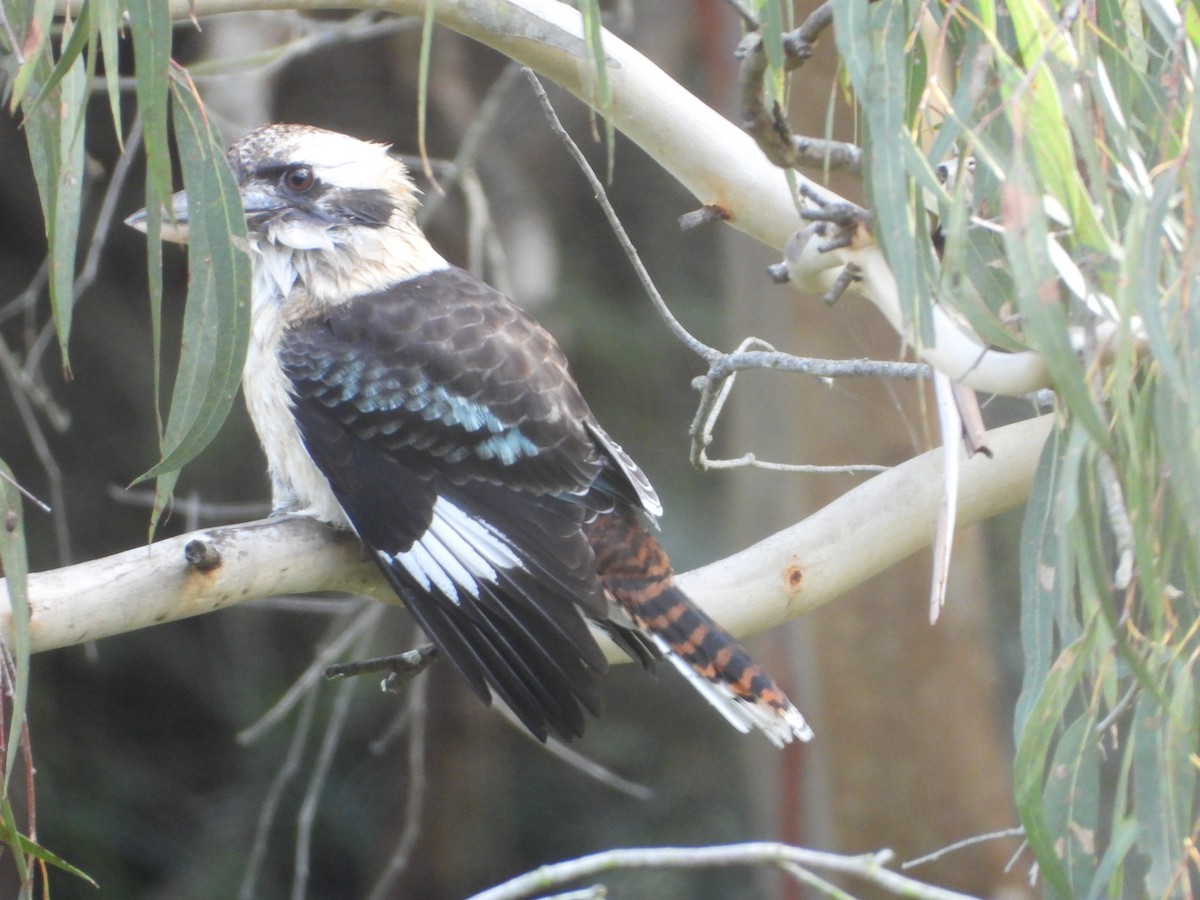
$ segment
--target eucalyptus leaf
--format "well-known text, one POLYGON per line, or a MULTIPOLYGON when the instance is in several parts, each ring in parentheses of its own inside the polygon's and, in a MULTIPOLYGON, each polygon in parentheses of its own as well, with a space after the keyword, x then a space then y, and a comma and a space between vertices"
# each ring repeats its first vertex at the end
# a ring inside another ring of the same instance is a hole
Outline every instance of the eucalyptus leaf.
POLYGON ((205 449, 224 422, 238 390, 249 331, 250 264, 246 251, 245 217, 238 189, 225 159, 223 143, 191 87, 181 76, 172 82, 174 119, 184 179, 189 198, 188 251, 190 278, 184 321, 184 340, 160 462, 138 480, 173 473, 205 449))

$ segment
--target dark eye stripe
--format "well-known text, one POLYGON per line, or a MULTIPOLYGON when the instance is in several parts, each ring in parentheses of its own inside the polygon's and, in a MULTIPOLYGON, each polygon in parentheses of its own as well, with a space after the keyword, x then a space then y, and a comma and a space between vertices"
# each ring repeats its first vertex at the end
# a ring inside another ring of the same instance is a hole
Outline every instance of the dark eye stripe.
POLYGON ((378 189, 364 189, 350 190, 330 191, 328 197, 329 211, 354 224, 377 228, 387 226, 396 207, 387 191, 378 189))

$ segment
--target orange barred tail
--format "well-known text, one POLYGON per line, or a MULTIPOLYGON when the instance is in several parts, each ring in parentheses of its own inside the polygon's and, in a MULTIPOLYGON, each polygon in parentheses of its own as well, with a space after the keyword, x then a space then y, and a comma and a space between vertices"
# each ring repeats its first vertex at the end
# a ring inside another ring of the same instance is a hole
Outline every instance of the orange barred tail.
POLYGON ((594 551, 599 578, 610 598, 647 634, 674 665, 729 722, 744 733, 756 727, 781 747, 796 738, 805 741, 812 739, 812 729, 762 666, 755 661, 740 643, 676 586, 670 562, 663 548, 632 512, 620 511, 599 517, 585 528, 594 551))

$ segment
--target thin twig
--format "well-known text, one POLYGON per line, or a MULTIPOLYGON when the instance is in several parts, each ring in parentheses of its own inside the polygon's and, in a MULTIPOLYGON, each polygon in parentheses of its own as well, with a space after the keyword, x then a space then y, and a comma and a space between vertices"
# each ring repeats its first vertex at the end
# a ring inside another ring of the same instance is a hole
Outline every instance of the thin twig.
POLYGON ((1024 827, 1015 827, 969 837, 918 858, 902 862, 900 868, 904 870, 928 863, 936 861, 953 852, 985 842, 1013 837, 1024 837, 1024 827))
MULTIPOLYGON (((317 812, 334 756, 344 733, 344 726, 350 710, 350 702, 356 686, 354 682, 348 681, 339 686, 325 726, 325 730, 301 805, 296 818, 297 833, 294 852, 293 882, 290 900, 303 900, 307 892, 313 835, 317 812)), ((361 635, 355 649, 361 653, 372 636, 369 632, 361 635)))
POLYGON ((0 367, 8 383, 13 401, 36 456, 46 476, 60 564, 65 565, 69 563, 72 555, 69 530, 67 526, 65 496, 63 475, 37 415, 15 356, 0 334, 0 367))
MULTIPOLYGON (((447 192, 452 188, 461 173, 474 167, 484 143, 485 138, 504 110, 504 103, 509 91, 522 71, 520 65, 511 61, 485 94, 463 135, 454 158, 449 163, 446 176, 439 175, 439 180, 447 192)), ((445 200, 447 193, 433 192, 425 201, 418 213, 418 222, 423 225, 435 215, 445 200)))
POLYGON ((16 480, 0 469, 0 479, 9 484, 27 499, 43 511, 47 513, 51 512, 51 507, 24 487, 16 480))
POLYGON ((358 610, 349 609, 345 615, 354 617, 344 626, 336 622, 332 628, 333 636, 316 654, 313 659, 284 695, 256 722, 238 733, 237 740, 243 744, 252 743, 285 717, 313 686, 321 680, 324 669, 333 659, 343 654, 365 633, 373 631, 377 626, 384 609, 384 604, 364 600, 358 610))
POLYGON ((1098 736, 1102 736, 1129 707, 1141 691, 1141 683, 1135 680, 1130 685, 1126 692, 1103 719, 1095 727, 1095 731, 1098 736))
POLYGON ((834 900, 856 900, 853 896, 844 890, 803 867, 792 863, 782 863, 779 868, 802 884, 817 890, 834 900))
POLYGON ((782 463, 758 459, 754 453, 748 452, 740 457, 730 458, 711 458, 703 453, 698 468, 706 470, 753 468, 788 474, 875 474, 889 470, 889 466, 877 464, 865 464, 823 465, 782 463))
POLYGON ((778 351, 756 351, 750 350, 724 355, 714 362, 707 377, 717 379, 732 373, 752 369, 768 369, 785 371, 828 379, 843 377, 868 377, 909 380, 930 378, 932 370, 927 364, 875 360, 864 358, 841 360, 830 360, 796 356, 778 351))
POLYGON ((124 140, 124 148, 114 165, 112 173, 104 193, 84 262, 74 282, 73 293, 76 300, 93 284, 96 278, 102 253, 106 245, 113 223, 116 219, 116 208, 133 162, 141 144, 143 128, 142 116, 139 110, 132 123, 128 134, 124 140))
POLYGON ((694 380, 693 385, 702 394, 689 432, 691 441, 690 460, 700 470, 754 467, 778 472, 813 474, 880 472, 888 467, 869 464, 830 466, 779 463, 760 460, 752 452, 735 459, 711 459, 707 454, 717 422, 733 387, 738 372, 747 369, 765 369, 774 368, 827 378, 835 371, 839 374, 882 374, 897 373, 897 377, 921 377, 927 373, 927 368, 920 365, 863 360, 839 362, 801 358, 778 352, 765 342, 752 337, 743 341, 736 350, 713 363, 708 374, 694 380))
POLYGON ((427 711, 428 679, 421 679, 412 685, 408 693, 408 703, 405 717, 409 735, 407 760, 408 786, 404 814, 404 827, 386 866, 368 896, 368 900, 382 900, 393 895, 392 890, 396 881, 407 867, 420 833, 421 817, 427 785, 426 768, 426 747, 428 720, 427 711))
POLYGON ((425 670, 438 656, 439 651, 433 643, 426 643, 403 653, 369 659, 333 664, 325 667, 324 675, 327 680, 331 680, 387 671, 390 675, 396 675, 405 681, 410 680, 425 670))
POLYGON ((674 315, 658 291, 610 203, 602 182, 591 167, 583 153, 564 128, 536 74, 529 68, 521 67, 545 114, 551 129, 560 139, 587 179, 614 233, 627 256, 651 301, 670 329, 682 343, 706 361, 711 362, 723 355, 719 351, 705 344, 684 328, 674 315))
MULTIPOLYGON (((414 29, 420 25, 420 18, 387 16, 381 19, 375 12, 363 12, 339 23, 324 19, 310 19, 299 15, 287 16, 287 24, 292 30, 301 32, 302 36, 254 53, 232 59, 210 59, 190 64, 187 69, 194 81, 201 83, 227 78, 268 75, 278 71, 297 59, 340 45, 369 40, 414 29)), ((137 82, 133 75, 117 79, 118 88, 127 92, 136 90, 137 82)), ((105 78, 95 78, 90 89, 97 93, 108 90, 105 78)), ((280 17, 276 11, 267 14, 277 23, 280 17)))
MULTIPOLYGON (((271 512, 271 505, 266 502, 224 502, 203 500, 198 492, 192 491, 182 503, 176 499, 176 509, 183 505, 188 513, 189 521, 194 517, 198 522, 207 524, 243 521, 247 519, 264 517, 271 512)), ((106 488, 109 500, 120 504, 148 508, 152 508, 156 502, 154 490, 145 489, 129 489, 111 484, 106 488)))
POLYGON ((49 280, 49 257, 47 254, 27 286, 13 299, 0 308, 0 323, 29 310, 36 305, 49 280))
POLYGON ((692 386, 702 393, 689 433, 691 438, 690 460, 699 468, 755 467, 794 473, 833 473, 882 471, 885 467, 858 465, 828 467, 771 463, 759 460, 751 453, 734 460, 714 460, 706 457, 716 423, 732 388, 736 373, 750 369, 775 369, 827 379, 851 376, 865 376, 912 379, 929 377, 930 369, 925 364, 878 361, 865 359, 836 361, 798 357, 776 351, 769 345, 755 338, 747 338, 733 353, 722 356, 711 364, 708 373, 695 379, 692 386))
POLYGON ((638 800, 647 801, 653 798, 653 792, 650 788, 622 777, 601 765, 591 760, 572 748, 552 737, 543 744, 536 739, 505 704, 497 701, 494 707, 518 733, 528 740, 536 743, 539 748, 569 765, 582 774, 605 786, 638 800))
MULTIPOLYGON (((843 142, 794 135, 780 104, 772 99, 768 109, 766 82, 768 63, 761 33, 753 28, 739 42, 735 55, 741 62, 739 76, 740 122, 770 161, 784 170, 803 167, 844 170, 856 174, 861 172, 862 150, 855 145, 843 142)), ((809 15, 799 28, 783 36, 786 71, 791 72, 803 65, 812 54, 818 37, 833 23, 833 0, 828 0, 809 15)), ((832 200, 831 196, 822 195, 811 198, 820 203, 832 200)))
POLYGON ((755 30, 760 27, 760 23, 754 11, 741 0, 725 0, 725 3, 735 11, 748 29, 755 30))
POLYGON ((284 791, 299 771, 301 760, 311 732, 318 693, 310 690, 304 697, 292 737, 280 768, 272 780, 261 806, 245 874, 239 892, 239 900, 253 900, 260 895, 257 886, 259 874, 267 853, 270 835, 284 791))

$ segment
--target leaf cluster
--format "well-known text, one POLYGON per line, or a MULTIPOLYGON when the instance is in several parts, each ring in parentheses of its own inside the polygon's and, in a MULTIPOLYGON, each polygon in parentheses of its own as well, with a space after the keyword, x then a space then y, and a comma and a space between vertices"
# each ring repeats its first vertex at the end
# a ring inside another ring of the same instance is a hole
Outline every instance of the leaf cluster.
POLYGON ((865 140, 864 171, 876 232, 921 341, 934 304, 951 309, 995 347, 1036 350, 1045 359, 1057 398, 1058 428, 1044 455, 1027 513, 1022 547, 1022 640, 1027 664, 1017 713, 1016 802, 1049 896, 1193 896, 1195 887, 1194 842, 1200 821, 1195 762, 1198 750, 1195 662, 1200 591, 1200 317, 1195 299, 1200 245, 1195 226, 1200 187, 1194 90, 1200 21, 1195 4, 1101 0, 1091 5, 981 0, 936 5, 835 0, 838 48, 855 97, 865 140))

